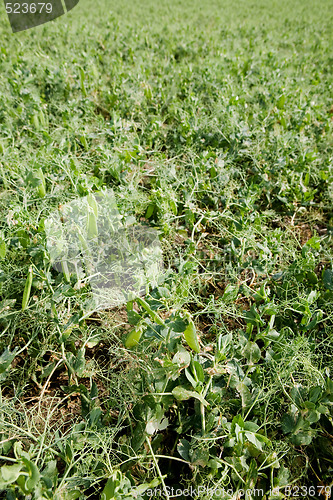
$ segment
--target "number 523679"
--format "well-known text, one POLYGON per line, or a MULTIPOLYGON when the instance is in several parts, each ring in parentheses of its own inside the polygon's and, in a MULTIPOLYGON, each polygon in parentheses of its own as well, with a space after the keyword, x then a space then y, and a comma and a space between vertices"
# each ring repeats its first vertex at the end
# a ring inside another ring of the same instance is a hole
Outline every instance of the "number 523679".
POLYGON ((52 11, 52 4, 50 3, 13 3, 5 3, 7 14, 25 14, 30 13, 28 14, 42 13, 46 13, 50 14, 52 11))

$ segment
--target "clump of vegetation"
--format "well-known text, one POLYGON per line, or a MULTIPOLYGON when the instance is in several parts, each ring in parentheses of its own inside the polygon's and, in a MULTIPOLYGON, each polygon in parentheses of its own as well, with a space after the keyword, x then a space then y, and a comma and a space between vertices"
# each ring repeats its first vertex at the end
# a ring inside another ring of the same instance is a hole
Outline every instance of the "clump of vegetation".
POLYGON ((0 385, 0 496, 7 499, 136 499, 184 497, 229 499, 247 490, 247 498, 281 499, 289 497, 329 498, 332 486, 333 434, 332 407, 333 402, 332 349, 333 285, 332 247, 333 227, 332 117, 333 101, 331 93, 332 13, 330 3, 325 0, 315 12, 310 1, 289 5, 240 2, 181 5, 174 0, 165 5, 133 0, 127 3, 80 4, 65 17, 32 30, 13 35, 2 19, 0 121, 0 385), (113 188, 121 218, 156 228, 163 250, 165 274, 143 297, 133 297, 122 307, 92 312, 85 308, 90 283, 82 283, 74 273, 53 269, 47 245, 44 221, 64 203, 105 189, 113 188))

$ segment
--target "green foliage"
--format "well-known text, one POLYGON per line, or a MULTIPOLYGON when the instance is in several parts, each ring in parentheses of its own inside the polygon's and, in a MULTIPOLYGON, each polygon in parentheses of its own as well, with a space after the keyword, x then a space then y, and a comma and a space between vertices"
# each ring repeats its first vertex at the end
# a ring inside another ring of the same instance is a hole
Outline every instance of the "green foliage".
POLYGON ((287 487, 331 487, 333 454, 332 375, 333 261, 332 82, 332 7, 326 0, 315 10, 312 2, 211 2, 131 2, 114 4, 84 2, 65 17, 13 37, 2 18, 0 122, 0 383, 0 494, 9 500, 34 499, 135 498, 166 497, 169 486, 213 489, 193 496, 202 500, 213 498, 211 491, 224 486, 235 491, 261 487, 268 499, 289 497, 287 487), (52 268, 46 244, 45 219, 69 200, 88 196, 87 236, 93 240, 98 234, 96 192, 103 188, 113 188, 122 220, 130 225, 141 223, 157 228, 163 250, 165 276, 147 289, 145 297, 132 297, 125 308, 90 312, 85 306, 90 284, 63 265, 62 271, 52 268))

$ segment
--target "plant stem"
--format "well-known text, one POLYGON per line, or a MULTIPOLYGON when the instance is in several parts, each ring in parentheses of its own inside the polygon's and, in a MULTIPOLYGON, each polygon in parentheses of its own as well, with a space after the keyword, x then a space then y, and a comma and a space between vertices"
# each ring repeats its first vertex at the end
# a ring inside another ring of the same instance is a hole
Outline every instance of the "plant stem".
POLYGON ((200 404, 201 421, 202 429, 202 434, 205 434, 205 409, 203 404, 201 402, 200 404))
POLYGON ((147 435, 146 437, 146 440, 149 448, 152 455, 155 466, 158 474, 161 481, 166 499, 169 500, 169 497, 167 489, 165 484, 164 479, 162 475, 156 458, 154 453, 149 439, 147 435))
POLYGON ((166 326, 164 322, 156 312, 152 310, 148 303, 143 299, 141 297, 137 297, 135 300, 145 309, 153 320, 158 324, 162 326, 166 326))

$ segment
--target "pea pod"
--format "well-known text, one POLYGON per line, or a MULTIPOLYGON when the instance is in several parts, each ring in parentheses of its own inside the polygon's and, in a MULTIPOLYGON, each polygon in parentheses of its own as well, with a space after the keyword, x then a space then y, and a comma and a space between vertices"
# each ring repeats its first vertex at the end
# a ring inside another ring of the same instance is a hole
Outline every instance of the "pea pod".
POLYGON ((4 259, 6 255, 6 245, 5 240, 0 237, 0 259, 4 259))
POLYGON ((85 78, 85 73, 82 67, 80 66, 79 65, 80 76, 81 90, 85 98, 86 96, 87 98, 87 92, 84 84, 86 77, 85 78))
POLYGON ((162 326, 166 326, 164 322, 156 312, 151 309, 149 305, 145 300, 140 297, 137 297, 136 299, 137 303, 141 305, 148 313, 153 321, 158 324, 162 326))
POLYGON ((89 239, 93 239, 97 237, 98 234, 97 223, 96 217, 94 213, 90 212, 88 212, 87 221, 87 234, 89 239))
POLYGON ((125 346, 126 348, 130 348, 134 347, 138 344, 142 334, 143 328, 140 326, 131 331, 127 337, 125 341, 125 346))
POLYGON ((31 288, 32 284, 33 274, 32 268, 30 266, 28 273, 23 294, 22 305, 22 310, 24 311, 27 307, 30 297, 31 288))
POLYGON ((93 194, 91 192, 87 197, 88 204, 87 225, 87 234, 89 239, 92 239, 97 237, 98 233, 97 222, 98 212, 98 208, 96 200, 93 194))
POLYGON ((37 114, 34 114, 31 119, 31 121, 35 129, 39 130, 39 125, 40 127, 38 116, 37 114))
POLYGON ((68 282, 66 283, 70 283, 70 275, 67 263, 65 260, 62 260, 61 263, 62 270, 66 281, 68 282))
POLYGON ((184 336, 186 341, 190 348, 194 350, 196 353, 200 353, 199 339, 194 322, 190 319, 189 318, 189 323, 184 332, 184 336))
POLYGON ((80 242, 82 246, 81 246, 80 250, 84 251, 85 254, 89 254, 89 248, 87 244, 87 242, 81 232, 80 228, 77 225, 77 234, 80 242))
POLYGON ((42 110, 40 110, 38 114, 39 121, 44 128, 46 124, 45 116, 42 110))
POLYGON ((38 179, 42 182, 37 186, 37 191, 40 198, 44 198, 46 195, 46 185, 45 178, 43 172, 41 168, 39 168, 36 174, 38 179))
POLYGON ((87 201, 89 206, 97 218, 98 214, 98 206, 97 202, 93 193, 89 193, 87 196, 87 201))

